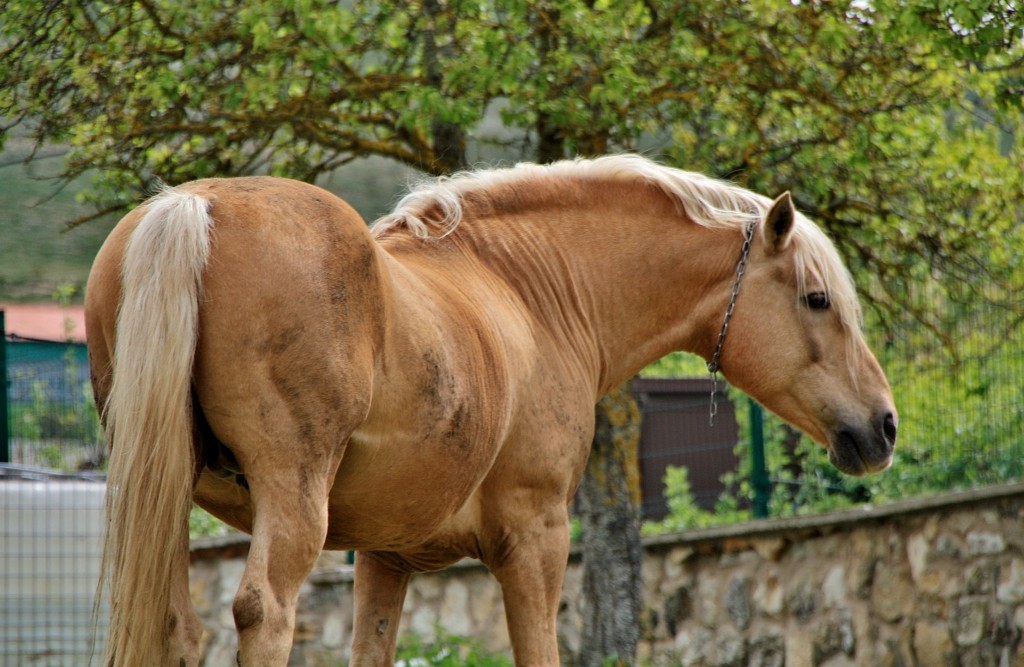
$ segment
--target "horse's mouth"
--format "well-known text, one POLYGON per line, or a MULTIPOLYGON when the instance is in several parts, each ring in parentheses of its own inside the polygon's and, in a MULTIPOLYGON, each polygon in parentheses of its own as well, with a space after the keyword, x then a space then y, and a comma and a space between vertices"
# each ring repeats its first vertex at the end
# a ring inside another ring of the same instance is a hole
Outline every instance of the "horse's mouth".
POLYGON ((848 475, 857 476, 884 471, 891 465, 896 438, 896 428, 895 417, 888 412, 879 422, 879 428, 867 431, 846 426, 839 429, 828 447, 829 460, 837 469, 848 475))

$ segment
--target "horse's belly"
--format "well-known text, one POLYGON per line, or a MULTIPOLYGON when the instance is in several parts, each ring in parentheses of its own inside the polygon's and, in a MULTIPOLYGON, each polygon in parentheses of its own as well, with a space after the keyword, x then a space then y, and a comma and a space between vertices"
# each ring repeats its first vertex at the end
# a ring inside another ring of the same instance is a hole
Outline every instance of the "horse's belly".
POLYGON ((472 452, 448 451, 446 443, 430 440, 407 444, 394 441, 372 443, 356 435, 351 438, 330 496, 327 548, 346 548, 399 551, 417 547, 431 540, 465 505, 488 471, 499 444, 482 441, 475 442, 472 452))

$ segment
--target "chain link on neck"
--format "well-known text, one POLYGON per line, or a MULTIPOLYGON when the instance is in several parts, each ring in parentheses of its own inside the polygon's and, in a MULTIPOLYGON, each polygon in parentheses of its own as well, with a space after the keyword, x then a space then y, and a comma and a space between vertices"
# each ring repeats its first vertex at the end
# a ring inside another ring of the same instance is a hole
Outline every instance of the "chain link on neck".
POLYGON ((745 231, 744 240, 739 261, 736 268, 736 274, 731 293, 730 299, 725 312, 722 325, 719 333, 715 350, 711 359, 707 364, 707 369, 711 375, 712 385, 710 400, 709 426, 714 426, 714 421, 718 411, 717 400, 718 372, 720 368, 720 359, 729 326, 740 290, 747 263, 756 225, 752 221, 745 231))

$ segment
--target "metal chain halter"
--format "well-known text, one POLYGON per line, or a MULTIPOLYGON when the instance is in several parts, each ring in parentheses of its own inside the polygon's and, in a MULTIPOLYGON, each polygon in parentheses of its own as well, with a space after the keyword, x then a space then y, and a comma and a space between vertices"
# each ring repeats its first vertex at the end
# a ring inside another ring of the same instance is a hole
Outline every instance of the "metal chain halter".
POLYGON ((707 364, 707 369, 711 375, 712 383, 710 398, 710 405, 709 426, 713 427, 718 408, 716 395, 718 381, 717 374, 720 368, 720 359, 729 325, 741 287, 742 280, 748 260, 755 229, 756 223, 751 222, 746 229, 740 258, 736 270, 736 276, 734 281, 730 298, 724 317, 717 341, 716 348, 711 359, 707 364))

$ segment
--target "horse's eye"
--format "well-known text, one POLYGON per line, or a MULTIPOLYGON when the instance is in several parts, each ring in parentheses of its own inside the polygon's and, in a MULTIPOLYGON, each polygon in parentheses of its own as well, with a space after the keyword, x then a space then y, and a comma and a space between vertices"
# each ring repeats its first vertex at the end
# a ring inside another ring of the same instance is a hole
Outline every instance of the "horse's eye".
POLYGON ((814 292, 808 294, 804 297, 804 301, 807 307, 813 310, 821 311, 829 309, 830 305, 830 301, 826 293, 822 292, 814 292))

